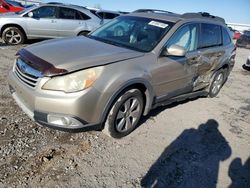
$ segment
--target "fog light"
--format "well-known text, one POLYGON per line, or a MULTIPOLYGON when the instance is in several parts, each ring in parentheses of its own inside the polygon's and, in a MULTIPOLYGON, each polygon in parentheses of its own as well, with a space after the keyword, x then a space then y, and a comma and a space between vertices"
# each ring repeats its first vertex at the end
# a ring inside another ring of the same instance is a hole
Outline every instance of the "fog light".
POLYGON ((55 114, 50 114, 47 116, 47 120, 49 124, 51 124, 60 126, 71 127, 76 127, 82 125, 82 123, 74 118, 66 116, 54 115, 55 114))

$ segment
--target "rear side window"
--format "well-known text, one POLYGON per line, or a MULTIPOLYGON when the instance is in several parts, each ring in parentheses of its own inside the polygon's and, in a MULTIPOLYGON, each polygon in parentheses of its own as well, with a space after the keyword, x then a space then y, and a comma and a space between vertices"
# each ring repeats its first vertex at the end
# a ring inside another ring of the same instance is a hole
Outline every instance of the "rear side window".
POLYGON ((111 13, 101 12, 96 13, 98 14, 98 16, 104 19, 113 19, 117 17, 118 16, 120 15, 118 14, 111 13))
POLYGON ((59 18, 62 19, 80 20, 85 20, 90 19, 90 17, 79 11, 73 9, 62 7, 60 7, 59 14, 59 18))
POLYGON ((91 19, 89 16, 79 11, 77 11, 76 19, 79 20, 87 20, 91 19))
POLYGON ((226 29, 222 27, 223 42, 223 45, 229 45, 231 42, 231 38, 229 34, 226 29))
POLYGON ((73 9, 68 8, 60 7, 59 16, 60 19, 75 19, 76 15, 76 11, 73 9))
POLYGON ((202 23, 201 26, 200 40, 200 44, 199 46, 200 48, 204 48, 216 46, 220 46, 222 43, 221 31, 221 27, 219 25, 211 24, 202 23))

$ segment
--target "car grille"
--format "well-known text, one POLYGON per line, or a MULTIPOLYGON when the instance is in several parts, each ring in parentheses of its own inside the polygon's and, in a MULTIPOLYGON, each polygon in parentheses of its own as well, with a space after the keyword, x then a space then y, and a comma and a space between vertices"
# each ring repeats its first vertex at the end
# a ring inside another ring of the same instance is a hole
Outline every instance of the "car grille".
POLYGON ((14 72, 21 82, 22 82, 26 85, 32 88, 35 88, 37 85, 40 77, 42 77, 42 74, 38 71, 33 68, 24 62, 22 59, 18 58, 16 61, 14 68, 14 72))

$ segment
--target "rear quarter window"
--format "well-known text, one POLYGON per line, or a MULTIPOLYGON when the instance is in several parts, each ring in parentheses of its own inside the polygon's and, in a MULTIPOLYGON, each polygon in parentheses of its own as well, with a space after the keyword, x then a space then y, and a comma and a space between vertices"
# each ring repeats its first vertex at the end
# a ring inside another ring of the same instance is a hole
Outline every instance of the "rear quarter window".
POLYGON ((231 38, 228 32, 225 28, 222 28, 223 41, 223 45, 227 45, 231 44, 231 38))
POLYGON ((204 48, 216 46, 220 46, 222 43, 221 30, 221 26, 213 24, 202 23, 201 26, 200 39, 199 48, 204 48))

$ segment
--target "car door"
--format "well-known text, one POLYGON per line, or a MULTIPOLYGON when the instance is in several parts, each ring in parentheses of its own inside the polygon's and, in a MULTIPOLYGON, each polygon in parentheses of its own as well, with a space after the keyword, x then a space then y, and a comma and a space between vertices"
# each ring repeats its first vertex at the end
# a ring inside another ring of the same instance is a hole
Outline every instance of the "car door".
POLYGON ((57 7, 55 6, 43 6, 31 11, 33 13, 33 17, 29 17, 29 13, 28 13, 24 16, 26 17, 27 35, 30 37, 36 37, 49 38, 53 38, 57 37, 57 33, 58 23, 56 18, 57 14, 57 7))
POLYGON ((170 56, 165 56, 161 55, 158 59, 157 65, 153 72, 153 79, 156 95, 161 99, 165 99, 185 93, 191 92, 193 88, 193 82, 196 72, 196 68, 195 64, 197 61, 198 56, 197 49, 198 44, 199 24, 186 24, 180 27, 172 36, 166 43, 165 48, 168 48, 173 45, 177 45, 182 47, 186 49, 187 53, 184 57, 170 56))
POLYGON ((76 36, 80 32, 86 30, 88 30, 87 21, 87 20, 91 19, 89 16, 77 10, 70 8, 63 7, 59 7, 59 12, 58 16, 60 24, 57 32, 58 32, 58 36, 62 37, 71 36, 76 36))
POLYGON ((209 84, 211 75, 213 70, 215 70, 217 66, 221 63, 223 58, 225 54, 225 50, 223 46, 222 35, 221 26, 219 25, 207 23, 201 23, 200 26, 200 34, 198 51, 199 55, 199 62, 195 65, 197 66, 197 70, 195 84, 195 90, 197 90, 209 84))

